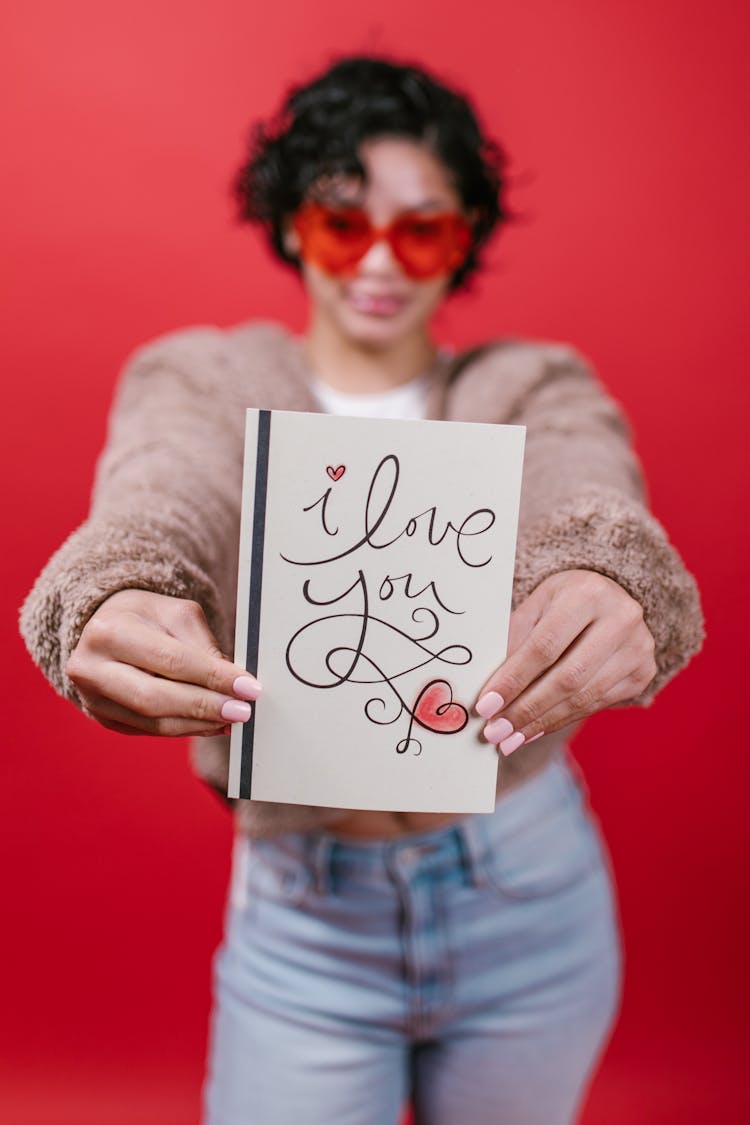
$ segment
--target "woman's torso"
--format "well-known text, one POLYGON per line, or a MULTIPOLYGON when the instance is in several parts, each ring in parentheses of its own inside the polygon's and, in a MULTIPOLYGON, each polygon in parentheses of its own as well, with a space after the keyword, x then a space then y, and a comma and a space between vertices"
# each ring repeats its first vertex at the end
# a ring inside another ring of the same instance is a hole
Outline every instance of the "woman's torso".
MULTIPOLYGON (((379 394, 346 394, 327 386, 323 380, 312 378, 310 384, 319 406, 326 412, 352 416, 403 419, 421 419, 428 417, 428 397, 432 380, 452 358, 453 352, 448 348, 440 348, 434 369, 409 382, 379 394)), ((454 823, 460 819, 459 814, 445 813, 393 812, 369 810, 357 810, 351 812, 328 829, 337 836, 356 839, 394 839, 407 834, 425 832, 454 823)), ((500 772, 498 793, 508 791, 545 766, 559 747, 561 740, 559 736, 550 736, 521 752, 518 762, 523 758, 523 768, 519 769, 509 760, 499 763, 500 772)))

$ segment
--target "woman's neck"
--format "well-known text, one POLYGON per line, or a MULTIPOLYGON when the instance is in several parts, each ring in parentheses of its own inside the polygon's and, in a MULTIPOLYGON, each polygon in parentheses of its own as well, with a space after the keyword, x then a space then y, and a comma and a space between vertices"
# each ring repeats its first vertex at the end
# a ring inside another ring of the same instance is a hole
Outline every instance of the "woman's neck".
POLYGON ((362 345, 350 342, 331 332, 325 326, 313 321, 303 339, 303 353, 308 366, 321 379, 335 389, 355 393, 372 393, 387 390, 403 384, 423 374, 433 366, 437 357, 437 349, 427 334, 411 335, 388 346, 362 345))

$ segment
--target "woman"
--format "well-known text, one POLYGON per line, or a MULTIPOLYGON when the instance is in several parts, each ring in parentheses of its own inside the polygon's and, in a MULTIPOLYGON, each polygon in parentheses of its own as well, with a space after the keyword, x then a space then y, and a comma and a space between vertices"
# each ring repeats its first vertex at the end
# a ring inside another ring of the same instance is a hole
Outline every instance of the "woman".
POLYGON ((238 835, 225 941, 216 962, 216 998, 205 1109, 209 1125, 336 1122, 369 1125, 393 1123, 410 1097, 419 1123, 569 1123, 616 1014, 620 962, 615 909, 604 852, 565 749, 573 724, 607 706, 648 702, 701 645, 702 621, 695 584, 644 503, 640 472, 620 413, 581 358, 567 346, 506 340, 454 355, 434 343, 430 320, 444 298, 471 278, 489 235, 506 219, 503 151, 483 138, 467 101, 419 68, 371 58, 348 58, 293 93, 269 128, 257 128, 236 185, 242 217, 262 224, 276 255, 299 271, 309 298, 309 328, 300 340, 278 325, 252 323, 176 331, 137 350, 123 375, 88 519, 48 564, 23 608, 22 630, 32 653, 55 686, 104 726, 124 733, 198 736, 196 762, 202 776, 226 792, 228 725, 247 720, 262 685, 228 658, 234 612, 244 410, 248 406, 396 417, 523 423, 527 439, 509 656, 477 691, 476 710, 502 755, 496 813, 477 817, 312 808, 237 801, 238 835))

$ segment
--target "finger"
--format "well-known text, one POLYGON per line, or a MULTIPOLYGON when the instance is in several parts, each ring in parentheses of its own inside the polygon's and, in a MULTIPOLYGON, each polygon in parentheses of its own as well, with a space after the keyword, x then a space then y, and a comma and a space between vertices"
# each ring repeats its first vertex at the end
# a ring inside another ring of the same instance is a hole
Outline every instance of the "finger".
MULTIPOLYGON (((505 659, 514 654, 525 641, 539 620, 549 599, 544 593, 543 587, 537 587, 511 614, 509 626, 508 641, 505 659)), ((505 699, 491 686, 499 668, 481 689, 474 709, 485 719, 491 719, 505 704, 505 699)), ((505 728, 506 734, 510 732, 506 724, 505 728)))
MULTIPOLYGON (((125 627, 123 620, 124 615, 118 615, 117 622, 113 617, 90 621, 86 644, 94 652, 98 652, 121 664, 131 666, 172 681, 198 685, 227 696, 240 695, 245 699, 257 698, 261 687, 255 678, 220 654, 210 633, 200 643, 211 643, 214 648, 207 650, 196 640, 187 642, 169 633, 156 628, 133 615, 125 627)), ((193 633, 196 638, 202 635, 198 626, 193 633)))
POLYGON ((557 605, 552 603, 529 632, 515 653, 509 656, 485 684, 480 694, 476 707, 479 714, 488 717, 489 706, 496 703, 495 711, 507 706, 520 696, 535 680, 554 665, 580 634, 591 622, 593 611, 589 605, 578 602, 563 604, 561 600, 557 605), (486 697, 491 694, 499 696, 501 701, 497 704, 494 698, 488 703, 486 697))
POLYGON ((172 718, 195 721, 204 727, 208 724, 224 724, 228 721, 247 721, 251 713, 251 704, 228 695, 207 690, 197 685, 178 682, 156 676, 127 664, 110 661, 89 661, 87 672, 77 677, 76 684, 83 697, 93 700, 106 700, 125 708, 131 714, 149 719, 172 718))
POLYGON ((502 752, 508 754, 544 734, 553 733, 582 720, 598 711, 633 698, 638 695, 652 678, 649 663, 644 663, 642 645, 626 642, 612 654, 610 658, 596 670, 588 682, 564 699, 560 699, 545 711, 537 710, 533 718, 526 720, 516 715, 516 729, 499 743, 502 752))
POLYGON ((588 685, 585 694, 572 697, 562 702, 516 733, 524 737, 519 745, 527 744, 543 734, 553 733, 578 722, 622 700, 632 697, 634 693, 626 686, 632 683, 629 676, 608 687, 605 683, 597 680, 588 685))
POLYGON ((164 737, 177 737, 217 735, 223 732, 224 722, 208 725, 199 721, 172 717, 150 717, 139 714, 110 700, 104 698, 90 701, 86 708, 88 714, 106 728, 126 735, 148 735, 164 737))
POLYGON ((533 629, 539 621, 550 599, 546 590, 538 587, 535 591, 520 604, 512 613, 510 619, 506 658, 516 652, 526 640, 533 629))
POLYGON ((166 631, 185 641, 196 645, 202 649, 226 659, 208 625, 205 614, 199 603, 186 599, 169 598, 157 605, 156 619, 166 631))
MULTIPOLYGON (((584 707, 599 672, 608 666, 622 642, 606 623, 596 622, 585 628, 553 667, 535 681, 501 712, 514 729, 531 732, 532 725, 557 707, 579 699, 584 707)), ((623 675, 623 660, 620 655, 619 672, 613 664, 609 671, 612 683, 623 675)))
POLYGON ((532 738, 540 728, 548 732, 558 730, 572 722, 578 721, 605 708, 634 699, 648 686, 657 671, 650 636, 642 634, 635 638, 630 637, 618 648, 583 689, 576 692, 541 716, 528 729, 525 725, 520 728, 532 738))

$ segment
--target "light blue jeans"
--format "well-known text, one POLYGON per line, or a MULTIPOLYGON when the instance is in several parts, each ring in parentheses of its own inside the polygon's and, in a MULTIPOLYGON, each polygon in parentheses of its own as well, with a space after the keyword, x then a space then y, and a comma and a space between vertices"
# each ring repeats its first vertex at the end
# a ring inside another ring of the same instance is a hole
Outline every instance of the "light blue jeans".
POLYGON ((558 759, 500 799, 494 815, 466 817, 450 827, 389 842, 343 842, 324 832, 291 834, 270 840, 237 841, 225 940, 215 961, 215 1002, 205 1094, 205 1125, 395 1125, 410 1098, 418 1125, 566 1125, 575 1119, 589 1078, 611 1030, 619 1001, 621 956, 616 910, 606 853, 577 776, 564 757, 558 759))

